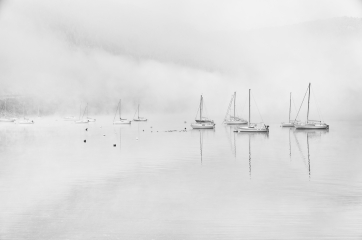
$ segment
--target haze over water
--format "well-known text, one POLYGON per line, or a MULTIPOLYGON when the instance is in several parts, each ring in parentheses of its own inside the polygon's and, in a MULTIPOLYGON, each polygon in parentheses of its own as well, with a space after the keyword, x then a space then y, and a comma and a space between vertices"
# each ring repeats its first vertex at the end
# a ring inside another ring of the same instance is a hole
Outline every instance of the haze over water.
POLYGON ((218 122, 215 130, 194 130, 182 119, 155 115, 146 123, 133 123, 129 126, 114 126, 110 124, 112 116, 98 118, 96 123, 79 125, 56 118, 39 118, 34 125, 24 126, 13 124, 1 124, 0 129, 0 196, 0 239, 360 239, 362 234, 360 227, 362 212, 362 184, 360 170, 362 166, 360 159, 362 124, 355 122, 330 122, 330 131, 298 131, 271 124, 269 134, 245 134, 232 132, 230 128, 218 122), (186 126, 187 132, 181 132, 186 126))

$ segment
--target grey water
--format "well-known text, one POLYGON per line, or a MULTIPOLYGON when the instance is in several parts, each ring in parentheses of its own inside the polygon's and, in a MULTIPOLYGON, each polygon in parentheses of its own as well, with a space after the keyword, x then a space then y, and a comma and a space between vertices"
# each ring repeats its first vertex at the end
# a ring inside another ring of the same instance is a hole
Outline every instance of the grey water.
POLYGON ((134 122, 130 125, 112 126, 112 116, 97 118, 97 122, 79 125, 56 118, 35 118, 35 125, 21 125, 5 123, 0 124, 0 239, 202 239, 362 239, 362 203, 362 124, 358 122, 329 122, 330 130, 299 131, 289 128, 281 128, 278 123, 270 124, 270 133, 234 133, 232 128, 217 121, 216 130, 191 130, 189 122, 179 118, 155 117, 146 122, 134 122))

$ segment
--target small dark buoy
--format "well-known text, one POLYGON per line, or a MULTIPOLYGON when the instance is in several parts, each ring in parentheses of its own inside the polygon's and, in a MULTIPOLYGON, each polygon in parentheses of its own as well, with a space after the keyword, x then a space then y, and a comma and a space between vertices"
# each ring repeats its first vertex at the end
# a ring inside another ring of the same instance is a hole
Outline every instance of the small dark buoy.
POLYGON ((152 129, 152 126, 151 127, 152 129))
POLYGON ((114 147, 116 147, 116 144, 113 144, 114 147))
POLYGON ((102 136, 107 136, 105 134, 102 136))
POLYGON ((185 129, 186 131, 186 128, 185 129))
POLYGON ((143 131, 144 131, 144 130, 143 129, 143 131))
POLYGON ((86 143, 86 140, 84 140, 84 143, 86 143))
POLYGON ((89 128, 84 129, 87 131, 88 129, 89 128))
POLYGON ((152 134, 152 131, 151 132, 152 134))

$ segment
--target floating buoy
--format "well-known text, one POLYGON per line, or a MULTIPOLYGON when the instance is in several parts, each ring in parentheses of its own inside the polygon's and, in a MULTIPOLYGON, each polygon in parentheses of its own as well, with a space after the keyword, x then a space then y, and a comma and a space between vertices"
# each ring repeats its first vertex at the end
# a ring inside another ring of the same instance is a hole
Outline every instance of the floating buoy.
POLYGON ((86 143, 86 140, 84 140, 84 143, 86 143))
POLYGON ((144 131, 144 130, 143 129, 143 131, 144 131))
POLYGON ((116 144, 113 144, 114 147, 116 147, 116 144))
POLYGON ((88 129, 89 128, 84 129, 87 131, 88 129))
POLYGON ((102 135, 105 136, 107 135, 102 135))

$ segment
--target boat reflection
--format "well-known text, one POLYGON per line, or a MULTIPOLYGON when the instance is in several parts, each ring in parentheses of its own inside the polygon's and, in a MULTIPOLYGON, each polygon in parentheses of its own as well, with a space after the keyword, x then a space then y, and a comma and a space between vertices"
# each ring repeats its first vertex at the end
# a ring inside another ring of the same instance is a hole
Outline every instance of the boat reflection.
POLYGON ((122 147, 122 130, 129 129, 131 128, 131 124, 121 124, 117 125, 113 125, 113 130, 115 135, 119 140, 119 149, 123 148, 122 147), (119 134, 119 138, 118 136, 119 134))
POLYGON ((193 129, 190 131, 195 132, 199 132, 199 142, 200 150, 200 154, 201 166, 203 162, 203 142, 204 134, 210 133, 213 132, 214 134, 215 130, 216 129, 193 129))
MULTIPOLYGON (((290 130, 294 132, 293 133, 297 146, 306 166, 308 170, 308 176, 310 181, 311 175, 311 165, 310 146, 310 138, 320 138, 322 135, 327 134, 329 133, 329 129, 308 129, 310 130, 302 129, 304 130, 297 129, 291 130, 293 129, 290 130), (302 134, 306 136, 306 139, 307 157, 304 156, 303 151, 297 137, 297 134, 302 134), (307 159, 307 164, 306 162, 307 159)), ((289 138, 290 150, 291 148, 291 145, 290 140, 289 138)), ((290 157, 291 155, 291 150, 290 151, 290 157)))

